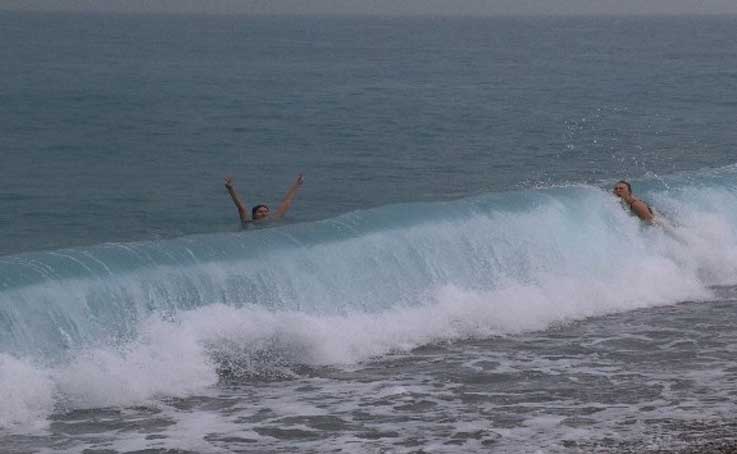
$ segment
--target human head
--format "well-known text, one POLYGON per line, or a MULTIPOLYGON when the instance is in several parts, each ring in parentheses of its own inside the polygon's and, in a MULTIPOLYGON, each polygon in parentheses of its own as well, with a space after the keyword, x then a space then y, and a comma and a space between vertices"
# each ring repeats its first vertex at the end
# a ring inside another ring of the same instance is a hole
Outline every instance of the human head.
POLYGON ((264 204, 260 204, 252 207, 252 219, 255 221, 266 219, 269 215, 269 207, 264 204))
POLYGON ((621 198, 626 198, 632 195, 632 188, 630 183, 625 180, 619 180, 615 185, 613 189, 614 194, 621 198))

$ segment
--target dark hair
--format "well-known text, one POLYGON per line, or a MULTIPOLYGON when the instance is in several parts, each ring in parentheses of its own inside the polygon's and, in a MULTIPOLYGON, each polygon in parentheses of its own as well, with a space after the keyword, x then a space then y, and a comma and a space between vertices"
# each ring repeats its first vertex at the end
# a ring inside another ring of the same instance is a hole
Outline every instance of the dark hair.
POLYGON ((630 183, 625 180, 621 180, 616 183, 618 184, 623 184, 627 186, 629 193, 632 193, 632 187, 630 183))
POLYGON ((268 206, 264 204, 260 204, 255 206, 252 208, 252 218, 255 218, 256 212, 261 208, 267 208, 268 210, 268 206))

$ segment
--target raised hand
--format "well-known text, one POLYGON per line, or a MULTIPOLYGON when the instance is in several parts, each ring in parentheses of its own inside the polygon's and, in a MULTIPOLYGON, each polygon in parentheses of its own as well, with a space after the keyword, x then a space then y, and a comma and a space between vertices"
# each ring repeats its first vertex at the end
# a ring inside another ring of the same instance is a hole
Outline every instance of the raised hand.
POLYGON ((300 173, 295 181, 289 189, 282 202, 276 212, 275 216, 272 217, 275 219, 279 219, 287 212, 291 205, 295 197, 302 185, 304 181, 303 174, 300 173))

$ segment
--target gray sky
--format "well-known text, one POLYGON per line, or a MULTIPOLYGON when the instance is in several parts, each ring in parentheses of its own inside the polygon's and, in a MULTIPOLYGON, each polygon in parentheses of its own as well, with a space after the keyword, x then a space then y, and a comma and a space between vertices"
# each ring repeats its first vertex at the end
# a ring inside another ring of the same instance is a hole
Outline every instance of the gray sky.
POLYGON ((0 0, 0 9, 46 11, 126 12, 135 13, 192 13, 225 14, 243 13, 250 14, 364 14, 397 15, 425 14, 430 15, 586 15, 612 14, 625 15, 656 14, 737 14, 737 0, 0 0))

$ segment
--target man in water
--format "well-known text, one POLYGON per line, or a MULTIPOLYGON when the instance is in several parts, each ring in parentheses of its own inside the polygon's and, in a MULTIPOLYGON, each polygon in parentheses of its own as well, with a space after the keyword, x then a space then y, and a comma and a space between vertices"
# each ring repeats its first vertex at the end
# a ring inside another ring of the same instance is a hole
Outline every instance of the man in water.
POLYGON ((631 212, 647 223, 652 224, 655 222, 655 216, 653 211, 648 204, 635 197, 632 193, 632 188, 630 183, 624 180, 620 180, 614 185, 613 193, 629 206, 631 212))
POLYGON ((272 219, 277 220, 283 217, 290 207, 295 197, 303 183, 303 175, 299 174, 297 178, 288 191, 282 202, 274 215, 270 217, 270 210, 268 206, 264 204, 258 204, 252 208, 250 218, 246 206, 234 188, 233 179, 230 175, 225 177, 225 186, 230 196, 238 211, 242 226, 244 227, 253 222, 260 222, 272 219))

